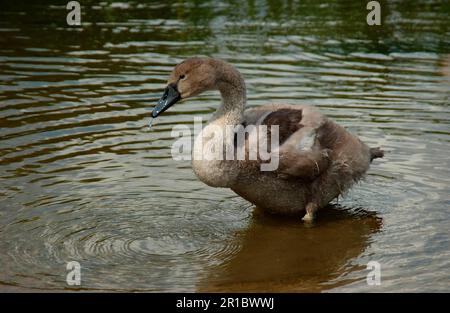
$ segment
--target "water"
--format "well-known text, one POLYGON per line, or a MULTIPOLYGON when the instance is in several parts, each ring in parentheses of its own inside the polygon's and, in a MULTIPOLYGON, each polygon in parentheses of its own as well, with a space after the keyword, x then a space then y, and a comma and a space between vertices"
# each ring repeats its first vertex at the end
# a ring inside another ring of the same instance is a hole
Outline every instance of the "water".
POLYGON ((214 1, 82 2, 82 27, 67 27, 65 6, 44 1, 1 3, 0 20, 0 290, 16 290, 225 291, 450 291, 449 191, 450 93, 450 4, 446 1, 392 1, 383 4, 382 27, 367 27, 365 3, 356 1, 246 1, 214 1), (273 102, 314 105, 372 146, 381 146, 387 151, 384 159, 375 161, 365 182, 356 186, 345 198, 321 213, 317 225, 308 228, 299 220, 267 217, 228 190, 209 188, 196 179, 188 161, 174 161, 171 157, 171 127, 177 124, 193 125, 194 116, 208 117, 218 105, 219 95, 211 92, 172 107, 148 130, 151 111, 162 93, 168 74, 176 63, 193 55, 210 55, 230 61, 244 74, 247 83, 249 107, 273 102), (66 263, 78 260, 82 269, 82 286, 66 285, 66 263), (367 286, 368 261, 381 263, 382 286, 367 286))

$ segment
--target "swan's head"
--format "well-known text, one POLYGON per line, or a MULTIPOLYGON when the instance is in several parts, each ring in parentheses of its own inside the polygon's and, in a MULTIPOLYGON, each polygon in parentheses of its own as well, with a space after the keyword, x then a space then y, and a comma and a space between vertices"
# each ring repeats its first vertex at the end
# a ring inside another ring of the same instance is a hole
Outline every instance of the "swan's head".
POLYGON ((155 107, 152 112, 152 117, 155 118, 181 99, 185 99, 199 94, 207 90, 216 89, 216 74, 217 60, 209 58, 189 58, 176 66, 172 72, 169 78, 163 95, 155 107))

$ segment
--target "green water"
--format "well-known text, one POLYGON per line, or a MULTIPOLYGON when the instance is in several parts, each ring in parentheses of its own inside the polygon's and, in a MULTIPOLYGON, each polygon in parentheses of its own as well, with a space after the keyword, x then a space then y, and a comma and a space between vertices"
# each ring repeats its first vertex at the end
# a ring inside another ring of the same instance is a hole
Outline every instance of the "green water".
POLYGON ((382 1, 382 26, 367 26, 365 1, 244 1, 160 1, 104 2, 82 1, 82 27, 67 27, 65 1, 11 1, 0 4, 0 291, 59 290, 182 291, 450 291, 449 187, 450 181, 450 3, 446 1, 382 1), (385 158, 374 162, 366 179, 336 204, 321 213, 317 224, 308 228, 299 220, 274 218, 254 212, 253 206, 229 191, 207 187, 196 179, 188 162, 171 159, 172 125, 179 124, 193 125, 194 117, 208 118, 219 104, 219 94, 211 92, 176 105, 155 122, 152 133, 146 130, 151 111, 161 93, 173 65, 190 56, 214 56, 233 63, 246 78, 249 107, 270 103, 312 104, 372 146, 381 146, 386 152, 385 158), (83 273, 80 287, 66 285, 66 262, 79 261, 83 273), (380 287, 366 284, 367 262, 380 262, 382 279, 380 287))

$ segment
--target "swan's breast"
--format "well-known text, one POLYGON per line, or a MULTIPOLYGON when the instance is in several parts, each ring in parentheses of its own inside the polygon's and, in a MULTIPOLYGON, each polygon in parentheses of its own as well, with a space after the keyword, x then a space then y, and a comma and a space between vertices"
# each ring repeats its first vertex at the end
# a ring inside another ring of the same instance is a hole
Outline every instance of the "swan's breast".
POLYGON ((239 173, 238 168, 238 163, 234 159, 229 160, 226 159, 227 155, 226 151, 232 143, 229 139, 224 128, 219 126, 216 124, 209 124, 198 134, 194 142, 194 148, 192 158, 192 167, 196 175, 201 181, 210 186, 217 187, 230 187, 237 178, 239 173))

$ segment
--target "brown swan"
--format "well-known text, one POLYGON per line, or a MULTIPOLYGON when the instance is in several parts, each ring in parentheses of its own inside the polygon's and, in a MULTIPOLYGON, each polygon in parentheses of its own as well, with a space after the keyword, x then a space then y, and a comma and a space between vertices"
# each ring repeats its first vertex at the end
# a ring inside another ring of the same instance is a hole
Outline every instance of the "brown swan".
POLYGON ((363 177, 373 159, 383 157, 383 151, 379 148, 370 148, 355 136, 348 132, 341 126, 324 116, 315 107, 300 105, 266 105, 245 110, 246 100, 246 89, 243 77, 233 66, 221 60, 212 58, 189 58, 176 66, 168 79, 168 84, 162 97, 151 113, 154 119, 178 101, 195 96, 207 90, 220 90, 222 102, 194 142, 192 166, 195 173, 199 179, 210 186, 230 188, 239 195, 262 209, 272 213, 295 214, 302 216, 304 221, 313 221, 318 210, 350 188, 353 184, 363 177), (259 143, 263 140, 277 145, 268 149, 269 158, 263 159, 258 153, 256 159, 249 157, 255 142, 259 143), (263 165, 276 164, 275 169, 263 170, 263 165), (242 140, 237 140, 238 133, 244 129, 244 136, 242 140), (236 151, 244 151, 244 157, 238 159, 236 151), (217 130, 223 130, 221 136, 217 135, 217 130), (258 129, 258 125, 267 127, 258 129), (248 126, 256 126, 249 130, 248 126))

